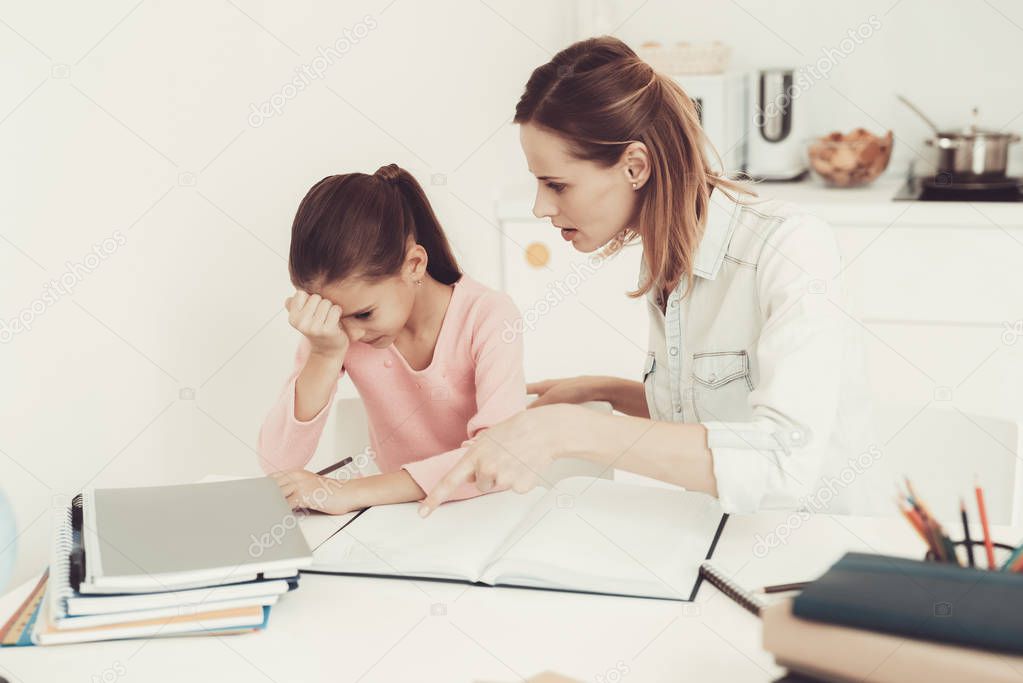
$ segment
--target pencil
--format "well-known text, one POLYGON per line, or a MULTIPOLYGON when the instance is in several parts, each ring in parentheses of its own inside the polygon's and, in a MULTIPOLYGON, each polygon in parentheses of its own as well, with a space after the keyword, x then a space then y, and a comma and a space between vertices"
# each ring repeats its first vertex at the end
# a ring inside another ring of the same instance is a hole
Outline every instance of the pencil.
POLYGON ((813 582, 793 582, 795 583, 782 584, 766 586, 761 589, 762 592, 766 594, 803 590, 813 582))
POLYGON ((908 509, 902 501, 897 501, 898 506, 900 511, 926 543, 930 546, 930 541, 918 514, 915 511, 908 509))
POLYGON ((907 477, 905 481, 910 494, 908 499, 914 510, 919 516, 929 539, 932 550, 935 557, 938 561, 947 561, 946 550, 942 541, 940 531, 929 510, 923 502, 917 495, 915 490, 907 477))
POLYGON ((960 497, 960 509, 964 535, 964 539, 968 560, 969 567, 975 567, 975 560, 973 551, 972 540, 970 534, 968 520, 964 500, 960 497))
POLYGON ((982 488, 979 483, 979 481, 975 481, 975 491, 978 507, 978 511, 981 521, 984 538, 984 543, 988 564, 988 568, 992 570, 995 568, 995 562, 993 548, 982 488))
POLYGON ((1001 567, 1001 571, 1014 571, 1018 569, 1017 564, 1020 557, 1023 557, 1023 545, 1022 545, 1016 549, 1001 567))
POLYGON ((935 530, 929 519, 918 505, 914 499, 910 498, 910 503, 914 509, 907 511, 907 516, 914 525, 919 524, 919 528, 923 537, 935 559, 939 561, 944 561, 944 552, 939 541, 935 530))
POLYGON ((1011 567, 1010 565, 1009 571, 1015 572, 1019 572, 1023 571, 1023 553, 1015 561, 1011 567))
POLYGON ((950 562, 954 563, 958 566, 963 566, 957 554, 955 545, 951 540, 949 536, 941 532, 941 540, 943 544, 950 562))
POLYGON ((924 517, 925 523, 927 526, 932 537, 934 546, 936 550, 935 555, 939 561, 944 562, 948 560, 945 547, 941 539, 941 535, 933 520, 928 517, 924 517))
POLYGON ((922 498, 918 495, 908 477, 906 477, 905 482, 910 494, 911 499, 915 504, 921 510, 923 515, 932 519, 935 519, 928 506, 924 502, 922 498))
POLYGON ((317 472, 317 475, 322 476, 326 475, 349 464, 354 461, 352 457, 348 457, 321 470, 317 472))

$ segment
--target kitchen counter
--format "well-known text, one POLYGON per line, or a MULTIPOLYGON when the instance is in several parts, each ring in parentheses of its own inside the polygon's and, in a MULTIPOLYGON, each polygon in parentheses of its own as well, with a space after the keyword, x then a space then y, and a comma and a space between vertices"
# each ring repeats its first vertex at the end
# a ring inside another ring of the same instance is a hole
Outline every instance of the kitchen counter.
MULTIPOLYGON (((906 181, 902 172, 885 174, 868 186, 844 189, 828 187, 813 179, 790 183, 773 183, 745 184, 754 188, 760 197, 781 199, 801 204, 808 210, 835 225, 870 228, 885 227, 897 223, 899 227, 986 229, 1023 231, 1023 203, 971 202, 896 201, 892 198, 906 181)), ((533 220, 531 199, 498 200, 496 208, 498 220, 533 220)))

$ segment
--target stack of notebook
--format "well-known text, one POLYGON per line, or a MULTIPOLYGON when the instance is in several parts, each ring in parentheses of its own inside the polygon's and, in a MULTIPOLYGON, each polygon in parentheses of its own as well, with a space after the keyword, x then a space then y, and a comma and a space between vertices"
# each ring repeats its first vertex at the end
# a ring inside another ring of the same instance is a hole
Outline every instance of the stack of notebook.
POLYGON ((823 681, 873 681, 879 683, 924 680, 932 683, 970 681, 1020 681, 1023 664, 1023 578, 1019 574, 963 568, 956 565, 850 552, 793 600, 772 605, 760 611, 764 622, 764 647, 775 656, 778 665, 823 681))
POLYGON ((268 477, 211 483, 140 488, 90 489, 75 498, 69 510, 56 511, 50 565, 24 603, 0 629, 0 645, 40 645, 179 635, 222 635, 265 629, 271 607, 281 595, 298 587, 299 569, 312 561, 311 550, 276 482, 268 477))

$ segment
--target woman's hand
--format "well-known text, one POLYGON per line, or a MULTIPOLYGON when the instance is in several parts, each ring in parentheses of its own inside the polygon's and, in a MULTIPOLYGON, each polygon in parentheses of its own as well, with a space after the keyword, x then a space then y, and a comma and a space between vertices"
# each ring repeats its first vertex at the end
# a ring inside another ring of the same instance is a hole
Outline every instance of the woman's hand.
POLYGON ((527 408, 532 408, 559 403, 577 404, 592 401, 602 401, 610 403, 614 410, 636 417, 649 418, 649 412, 643 383, 610 376, 582 376, 578 377, 549 380, 528 384, 526 393, 539 395, 527 408))
POLYGON ((318 475, 306 470, 292 470, 286 472, 270 474, 276 481, 292 509, 308 509, 336 515, 348 513, 361 507, 348 492, 346 487, 349 482, 318 475))
POLYGON ((461 484, 474 481, 481 492, 510 488, 519 493, 527 492, 537 485, 544 472, 554 459, 570 454, 569 447, 583 409, 568 405, 550 405, 522 412, 478 434, 464 456, 423 501, 418 514, 424 517, 449 498, 461 484))
POLYGON ((297 290, 294 295, 286 299, 284 308, 288 311, 289 323, 309 340, 312 348, 311 353, 332 359, 343 361, 351 341, 340 324, 342 308, 317 294, 310 294, 302 290, 297 290))
POLYGON ((549 404, 564 403, 578 404, 598 399, 602 378, 587 376, 569 378, 553 379, 527 384, 527 394, 535 394, 539 397, 527 407, 534 408, 549 404))

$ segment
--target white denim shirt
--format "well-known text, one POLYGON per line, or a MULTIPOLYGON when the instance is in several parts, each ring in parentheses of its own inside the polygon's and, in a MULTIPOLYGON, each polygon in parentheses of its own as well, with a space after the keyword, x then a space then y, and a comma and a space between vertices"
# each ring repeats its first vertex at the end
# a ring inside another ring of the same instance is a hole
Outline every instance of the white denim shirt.
POLYGON ((745 197, 737 204, 715 188, 704 234, 694 260, 694 286, 685 298, 685 279, 669 296, 663 313, 654 287, 647 296, 650 319, 650 345, 643 376, 650 418, 662 421, 701 423, 706 427, 720 501, 725 512, 741 513, 774 508, 804 509, 828 513, 859 511, 872 505, 861 488, 845 484, 853 460, 872 447, 871 408, 864 365, 861 326, 847 310, 841 286, 842 259, 831 226, 790 203, 745 197))

